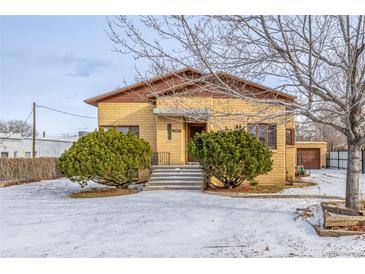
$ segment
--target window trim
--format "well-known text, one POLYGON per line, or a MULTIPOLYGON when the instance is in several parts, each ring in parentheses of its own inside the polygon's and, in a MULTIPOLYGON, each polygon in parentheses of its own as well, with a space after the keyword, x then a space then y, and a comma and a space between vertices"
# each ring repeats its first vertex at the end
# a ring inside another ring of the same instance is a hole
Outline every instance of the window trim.
MULTIPOLYGON (((105 130, 106 126, 108 128, 112 128, 125 127, 129 128, 129 131, 131 131, 130 127, 131 128, 132 127, 137 127, 138 129, 138 134, 137 136, 139 139, 140 135, 140 126, 138 125, 104 125, 100 126, 99 124, 99 128, 104 128, 105 130)), ((132 132, 133 134, 133 131, 132 132)))
POLYGON ((265 131, 265 143, 264 145, 270 150, 276 150, 277 148, 277 124, 273 123, 248 123, 247 125, 247 129, 248 133, 252 134, 259 142, 259 126, 262 125, 266 126, 265 131), (269 137, 269 129, 268 131, 269 126, 275 126, 275 146, 273 147, 269 147, 268 145, 269 137), (255 134, 252 133, 249 129, 250 126, 254 126, 255 128, 255 134))
POLYGON ((294 146, 295 144, 295 132, 294 128, 286 128, 285 134, 286 144, 288 146, 294 146), (290 131, 290 142, 288 145, 287 140, 288 142, 287 138, 287 131, 290 131))

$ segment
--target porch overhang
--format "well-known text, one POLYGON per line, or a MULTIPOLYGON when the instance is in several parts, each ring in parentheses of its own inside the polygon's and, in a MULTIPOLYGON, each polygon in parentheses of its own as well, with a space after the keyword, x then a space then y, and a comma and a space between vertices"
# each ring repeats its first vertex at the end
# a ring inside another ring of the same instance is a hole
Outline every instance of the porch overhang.
POLYGON ((178 108, 174 109, 170 108, 154 108, 153 113, 158 116, 182 117, 191 118, 202 120, 206 120, 209 118, 210 114, 210 110, 209 109, 201 108, 202 109, 195 108, 178 108))

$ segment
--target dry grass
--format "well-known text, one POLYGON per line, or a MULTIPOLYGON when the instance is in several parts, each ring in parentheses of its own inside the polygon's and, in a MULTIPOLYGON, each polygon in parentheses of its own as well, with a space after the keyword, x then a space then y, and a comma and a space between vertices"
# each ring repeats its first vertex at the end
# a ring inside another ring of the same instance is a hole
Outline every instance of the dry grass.
POLYGON ((134 189, 130 189, 106 188, 94 188, 89 190, 72 193, 70 196, 72 198, 95 198, 108 197, 126 195, 137 193, 140 191, 134 189))
POLYGON ((291 184, 285 186, 290 188, 293 187, 306 187, 319 185, 317 183, 313 182, 306 181, 300 178, 296 178, 292 183, 291 181, 291 184))
POLYGON ((307 182, 300 179, 296 179, 292 184, 293 185, 261 185, 259 184, 255 186, 243 185, 240 186, 236 188, 230 189, 220 189, 212 187, 208 187, 208 191, 220 192, 235 193, 256 193, 260 194, 269 193, 276 193, 280 192, 285 189, 290 188, 297 188, 313 186, 318 185, 315 183, 311 182, 307 182))
POLYGON ((230 189, 222 189, 212 188, 208 188, 209 191, 219 192, 238 193, 276 193, 282 191, 286 187, 282 185, 262 185, 250 186, 244 185, 236 188, 230 189))
POLYGON ((0 181, 0 187, 6 187, 16 185, 27 183, 27 181, 23 180, 3 180, 5 181, 0 181))

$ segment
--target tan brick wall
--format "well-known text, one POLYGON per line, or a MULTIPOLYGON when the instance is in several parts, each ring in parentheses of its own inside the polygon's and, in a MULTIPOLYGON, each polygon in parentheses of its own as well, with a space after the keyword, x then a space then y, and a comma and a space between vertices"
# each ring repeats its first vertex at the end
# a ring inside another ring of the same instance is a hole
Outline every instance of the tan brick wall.
MULTIPOLYGON (((296 178, 295 177, 296 155, 296 151, 295 144, 293 145, 286 145, 286 172, 287 178, 288 180, 296 178)), ((288 120, 286 124, 286 128, 289 129, 294 129, 295 131, 295 124, 294 117, 292 116, 287 118, 289 119, 288 120)))
MULTIPOLYGON (((147 141, 151 144, 153 151, 156 151, 156 117, 153 113, 154 106, 149 103, 98 103, 98 123, 99 127, 106 126, 139 126, 139 136, 147 141)), ((149 175, 149 170, 145 170, 139 173, 139 180, 144 181, 148 179, 149 175)))
POLYGON ((163 118, 165 117, 157 117, 156 122, 156 143, 158 152, 170 152, 170 160, 172 165, 176 165, 185 164, 186 143, 185 141, 186 129, 186 125, 183 118, 179 117, 163 118), (170 123, 172 126, 172 137, 170 141, 168 138, 167 125, 170 123))
MULTIPOLYGON (((161 152, 170 152, 171 164, 185 164, 186 160, 186 137, 187 132, 186 127, 187 124, 183 117, 171 117, 169 118, 159 117, 153 114, 153 110, 154 106, 148 103, 99 103, 98 108, 99 126, 106 126, 110 125, 115 126, 138 125, 140 129, 140 137, 149 141, 154 151, 161 152), (167 135, 167 124, 172 123, 172 140, 169 141, 167 135)), ((157 98, 156 107, 161 108, 177 108, 181 107, 192 108, 211 108, 216 115, 207 121, 207 130, 218 130, 226 128, 233 128, 238 125, 246 126, 249 123, 257 122, 257 118, 247 118, 247 115, 238 115, 241 114, 252 114, 260 116, 283 111, 283 107, 277 106, 270 106, 263 104, 236 99, 223 99, 207 97, 202 98, 172 97, 157 98)), ((262 184, 284 184, 286 179, 286 171, 289 175, 294 173, 295 159, 295 148, 287 148, 285 144, 285 129, 288 127, 294 127, 294 122, 292 117, 285 119, 281 117, 262 121, 266 123, 273 123, 277 124, 277 149, 273 151, 273 170, 266 175, 260 176, 256 179, 262 184)), ((142 171, 139 180, 146 180, 149 175, 149 171, 142 171)))
MULTIPOLYGON (((254 102, 250 102, 237 99, 214 99, 213 101, 213 107, 217 114, 225 114, 230 113, 235 115, 219 118, 214 118, 209 121, 209 128, 212 130, 217 130, 227 128, 233 128, 237 125, 245 126, 249 123, 259 122, 263 118, 260 118, 283 110, 283 108, 278 106, 270 106, 263 104, 259 104, 254 102), (255 118, 249 118, 245 115, 240 116, 240 114, 252 114, 258 116, 255 118)), ((286 180, 286 171, 285 134, 286 123, 285 118, 282 117, 278 118, 274 118, 262 121, 262 122, 276 124, 277 126, 277 148, 272 151, 273 167, 272 171, 265 175, 259 176, 255 179, 261 184, 284 184, 286 180)))
POLYGON ((320 164, 321 168, 324 167, 326 167, 327 147, 327 143, 325 142, 296 142, 295 147, 298 148, 319 148, 320 150, 320 155, 321 159, 320 160, 320 164))
POLYGON ((295 178, 295 174, 296 158, 296 150, 295 146, 286 146, 286 170, 287 180, 291 180, 295 178))
MULTIPOLYGON (((239 115, 242 114, 253 114, 261 117, 271 113, 275 113, 285 110, 280 106, 271 106, 260 103, 250 102, 238 99, 227 99, 207 97, 202 98, 174 97, 165 97, 157 100, 156 105, 159 108, 168 108, 175 109, 180 107, 191 108, 207 108, 213 110, 215 116, 207 121, 207 130, 219 130, 227 128, 233 128, 238 125, 246 126, 249 123, 257 122, 259 118, 248 118, 247 115, 239 115)), ((293 176, 295 171, 295 147, 286 149, 285 134, 285 128, 294 128, 294 121, 293 117, 285 118, 281 117, 267 120, 262 122, 269 123, 273 123, 277 124, 277 149, 273 151, 273 170, 266 175, 260 176, 256 179, 262 184, 284 184, 286 180, 286 174, 293 176)))

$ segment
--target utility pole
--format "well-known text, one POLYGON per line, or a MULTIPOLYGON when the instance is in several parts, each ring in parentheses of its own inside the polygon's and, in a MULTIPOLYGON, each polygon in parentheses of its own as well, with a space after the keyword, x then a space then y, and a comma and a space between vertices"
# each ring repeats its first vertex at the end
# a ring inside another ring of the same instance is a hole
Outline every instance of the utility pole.
POLYGON ((35 158, 36 151, 35 146, 36 130, 36 104, 37 103, 33 102, 33 112, 32 110, 33 116, 33 126, 32 143, 32 157, 35 158))

